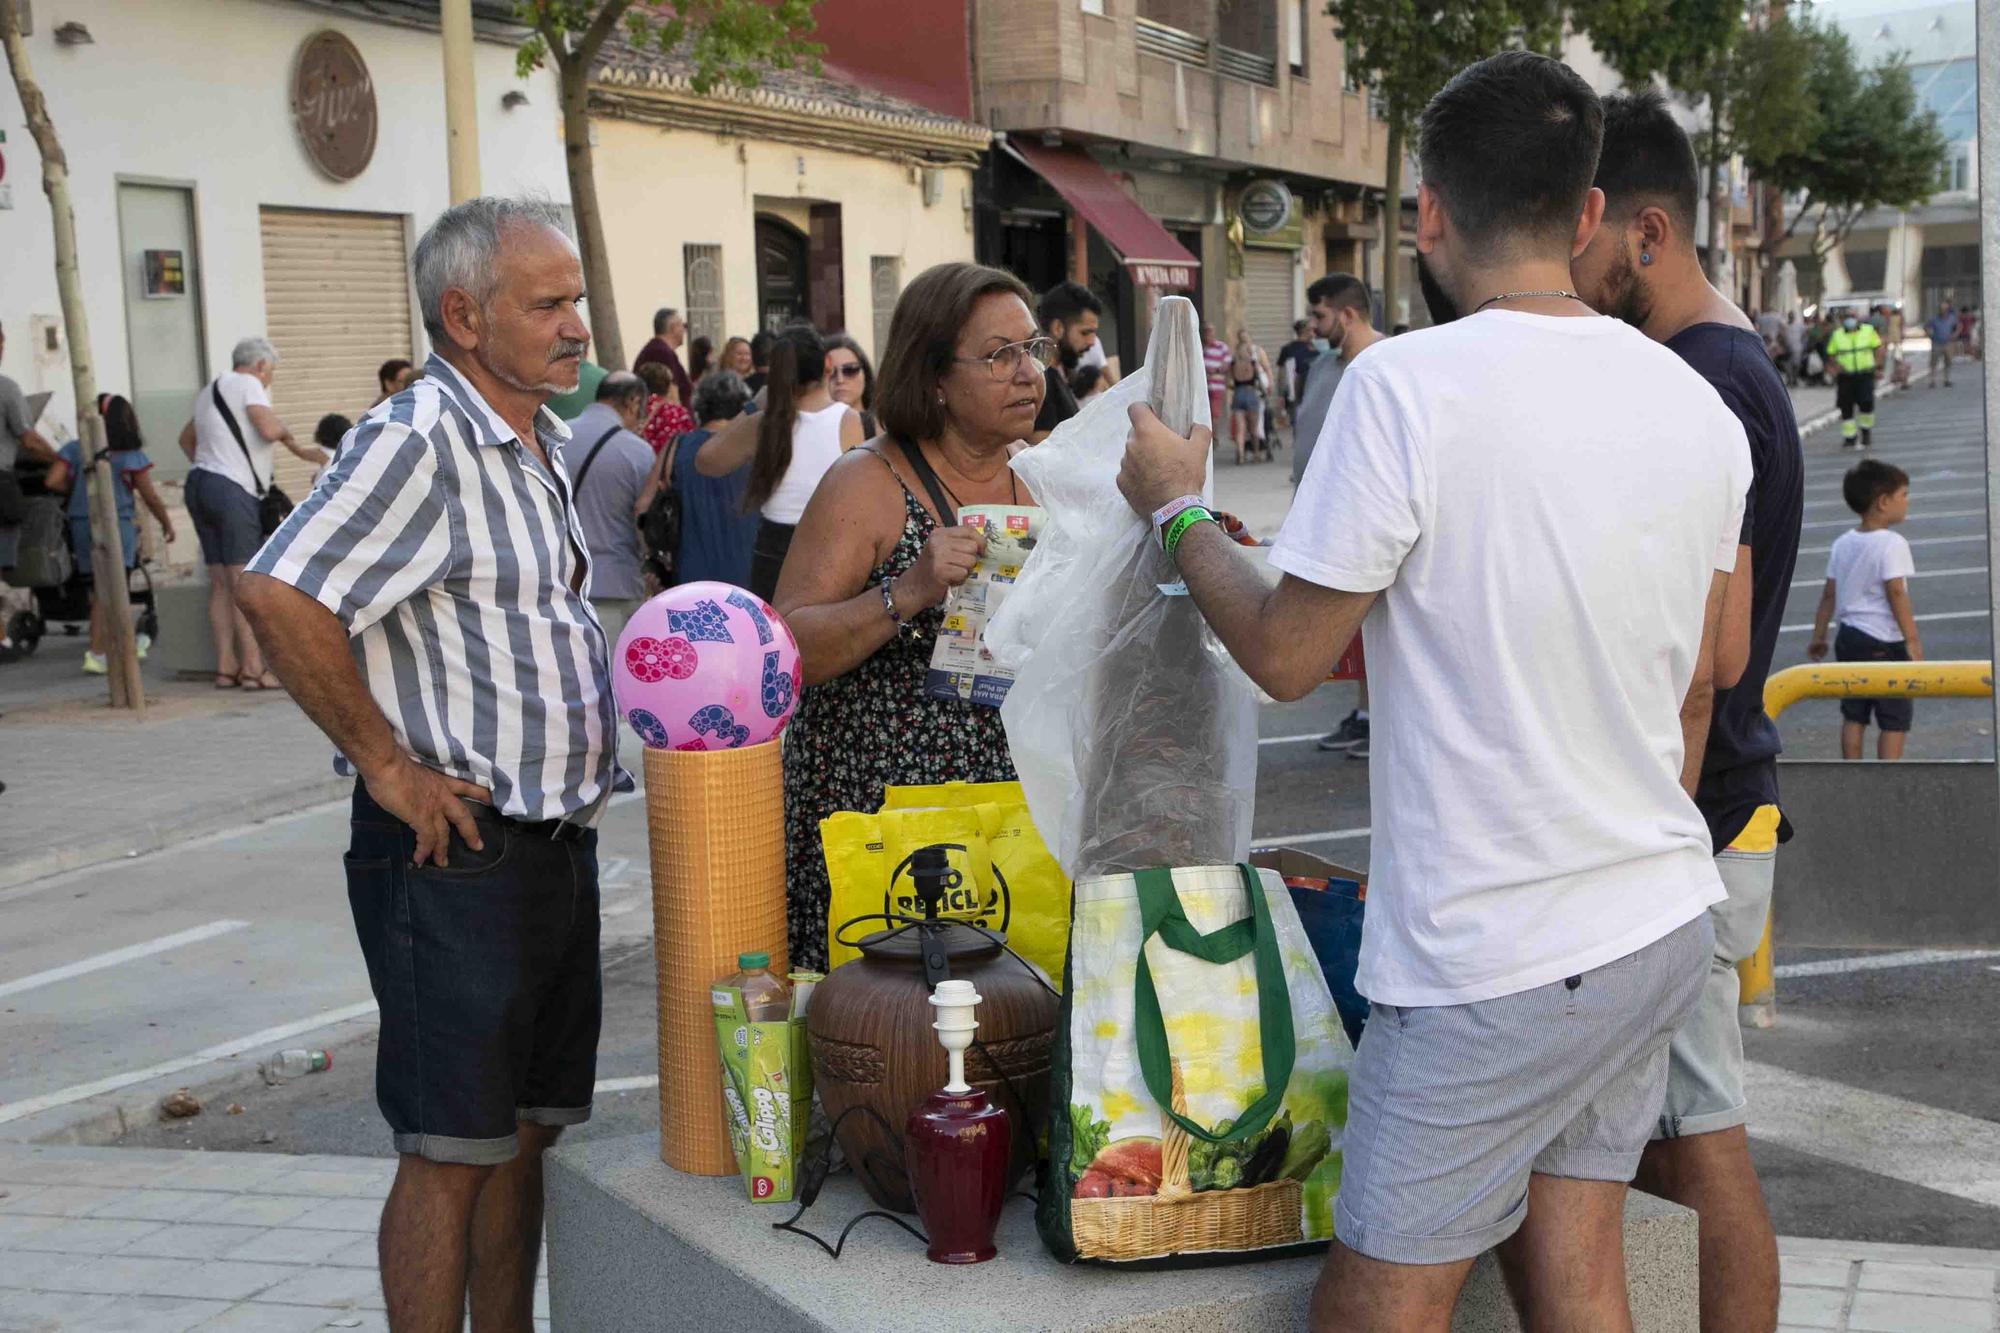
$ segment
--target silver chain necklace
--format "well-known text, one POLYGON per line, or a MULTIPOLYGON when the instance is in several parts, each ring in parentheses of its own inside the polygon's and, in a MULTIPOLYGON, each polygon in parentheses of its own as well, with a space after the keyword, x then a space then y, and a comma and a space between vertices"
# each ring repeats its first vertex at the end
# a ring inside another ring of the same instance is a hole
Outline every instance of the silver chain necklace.
POLYGON ((1501 301, 1528 298, 1564 298, 1581 301, 1574 291, 1564 290, 1528 290, 1502 293, 1486 299, 1474 308, 1473 313, 1478 313, 1488 306, 1501 301))

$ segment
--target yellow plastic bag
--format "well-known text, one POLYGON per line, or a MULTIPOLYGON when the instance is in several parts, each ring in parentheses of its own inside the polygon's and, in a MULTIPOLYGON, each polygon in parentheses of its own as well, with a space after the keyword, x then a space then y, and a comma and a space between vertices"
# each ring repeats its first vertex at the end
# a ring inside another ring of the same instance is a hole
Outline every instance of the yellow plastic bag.
MULTIPOLYGON (((1068 937, 1070 885, 1030 819, 1019 783, 949 784, 887 788, 881 814, 838 813, 820 824, 830 883, 829 962, 834 967, 859 955, 833 939, 843 922, 871 913, 923 914, 908 873, 908 857, 918 847, 942 843, 962 880, 940 909, 945 914, 1006 932, 1012 948, 1045 971, 1060 986, 1068 937)), ((860 925, 848 935, 855 939, 886 924, 878 921, 860 925)))

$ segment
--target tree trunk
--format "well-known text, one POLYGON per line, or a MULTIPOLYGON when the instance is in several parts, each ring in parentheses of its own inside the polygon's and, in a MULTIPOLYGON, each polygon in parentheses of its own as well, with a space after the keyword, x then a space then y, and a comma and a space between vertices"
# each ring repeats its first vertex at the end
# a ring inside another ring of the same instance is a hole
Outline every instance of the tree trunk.
POLYGON ((1725 177, 1720 124, 1721 100, 1718 89, 1710 95, 1709 200, 1708 275, 1712 283, 1721 288, 1726 274, 1729 204, 1725 177))
POLYGON ((1393 121, 1388 126, 1382 237, 1383 270, 1381 286, 1382 308, 1382 331, 1386 333, 1395 326, 1400 270, 1401 172, 1404 138, 1404 130, 1393 121))
POLYGON ((573 56, 560 66, 565 156, 582 263, 594 346, 593 361, 612 370, 626 367, 613 290, 610 264, 596 188, 588 114, 590 58, 573 56))
POLYGON ((110 634, 108 684, 112 706, 144 712, 144 692, 137 658, 112 470, 107 456, 104 426, 95 406, 97 394, 77 256, 74 219, 66 161, 44 97, 36 81, 21 32, 17 0, 0 0, 0 35, 23 108, 26 125, 41 155, 43 187, 52 212, 58 292, 67 336, 77 410, 80 463, 73 485, 87 485, 95 596, 110 634))

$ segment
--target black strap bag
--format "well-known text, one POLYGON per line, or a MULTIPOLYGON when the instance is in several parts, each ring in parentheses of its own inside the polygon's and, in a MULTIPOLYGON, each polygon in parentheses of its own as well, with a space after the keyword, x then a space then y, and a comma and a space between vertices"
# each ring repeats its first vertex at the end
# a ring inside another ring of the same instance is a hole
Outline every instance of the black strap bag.
POLYGON ((242 430, 221 393, 219 379, 211 383, 212 401, 243 453, 246 464, 257 487, 261 534, 267 538, 279 528, 295 507, 294 502, 281 488, 258 479, 254 463, 242 430))

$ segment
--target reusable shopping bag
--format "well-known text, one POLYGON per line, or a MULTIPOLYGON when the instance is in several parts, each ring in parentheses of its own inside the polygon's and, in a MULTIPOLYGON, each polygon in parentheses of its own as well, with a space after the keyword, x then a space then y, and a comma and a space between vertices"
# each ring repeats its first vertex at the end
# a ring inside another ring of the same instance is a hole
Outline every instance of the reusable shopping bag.
POLYGON ((1143 871, 1077 882, 1065 990, 1053 1052, 1048 1158, 1036 1216, 1045 1243, 1059 1259, 1115 1262, 1224 1254, 1266 1255, 1324 1242, 1331 1236, 1353 1051, 1285 886, 1278 874, 1246 865, 1143 871))

